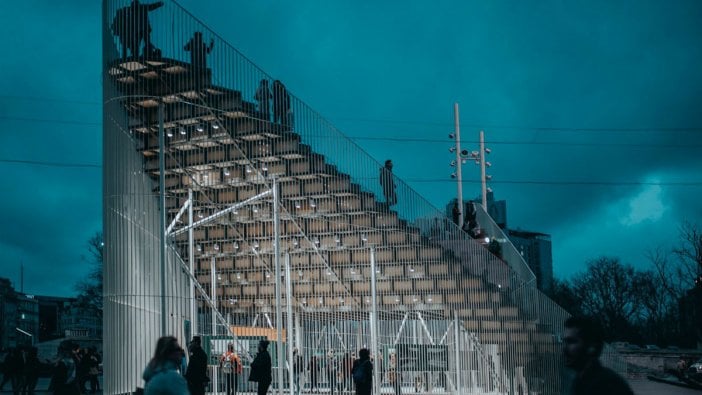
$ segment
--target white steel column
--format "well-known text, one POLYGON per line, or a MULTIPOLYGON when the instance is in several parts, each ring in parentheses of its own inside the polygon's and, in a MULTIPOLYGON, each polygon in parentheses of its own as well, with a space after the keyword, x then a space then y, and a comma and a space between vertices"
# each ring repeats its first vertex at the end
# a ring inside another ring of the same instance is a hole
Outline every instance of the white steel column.
POLYGON ((380 379, 379 372, 379 362, 377 359, 379 355, 378 335, 377 330, 378 330, 377 323, 378 318, 377 313, 376 273, 375 258, 375 250, 372 245, 370 248, 371 284, 371 296, 372 310, 370 315, 371 335, 371 352, 374 357, 375 364, 373 371, 373 383, 372 394, 379 394, 380 385, 379 381, 380 379))
POLYGON ((159 207, 160 213, 159 217, 160 225, 160 285, 161 293, 160 298, 161 328, 161 336, 166 336, 166 318, 167 314, 166 309, 166 226, 165 180, 165 158, 166 152, 165 141, 164 118, 164 105, 162 101, 159 101, 158 112, 159 132, 158 136, 159 142, 159 207))
MULTIPOLYGON (((199 333, 197 323, 198 316, 197 306, 195 300, 194 267, 194 240, 193 229, 191 226, 188 231, 188 257, 190 276, 190 303, 191 337, 199 333)), ((193 224, 193 192, 190 187, 188 190, 188 199, 190 203, 188 210, 188 224, 193 224)), ((190 341, 190 339, 185 339, 186 343, 190 341)))
POLYGON ((288 358, 289 385, 290 395, 295 395, 294 382, 294 369, 293 346, 293 322, 292 295, 291 274, 290 261, 290 257, 289 253, 286 253, 285 265, 286 293, 287 312, 286 327, 287 332, 288 358))
POLYGON ((455 345, 454 343, 455 357, 456 379, 455 385, 457 394, 461 394, 460 366, 460 354, 461 350, 459 348, 460 343, 458 313, 454 310, 454 337, 455 345))
POLYGON ((480 130, 480 154, 481 176, 482 202, 483 208, 488 213, 487 200, 487 189, 486 166, 486 158, 485 160, 486 153, 484 139, 484 131, 480 130))
POLYGON ((454 112, 455 134, 455 142, 456 140, 455 149, 456 158, 455 160, 456 166, 457 188, 457 201, 460 213, 458 226, 462 228, 464 220, 464 212, 462 190, 462 164, 460 140, 459 111, 459 107, 458 103, 454 103, 454 112))
POLYGON ((282 286, 281 281, 280 243, 279 215, 278 192, 278 186, 276 178, 274 176, 272 179, 273 216, 274 228, 274 242, 275 280, 276 316, 276 327, 277 339, 276 356, 278 364, 277 379, 278 381, 277 394, 282 395, 283 391, 284 377, 283 373, 284 367, 284 357, 282 339, 282 305, 281 290, 282 286))
MULTIPOLYGON (((211 259, 211 289, 212 311, 212 316, 211 323, 212 327, 211 332, 211 338, 213 339, 216 334, 217 314, 217 303, 216 290, 217 282, 216 271, 215 258, 214 255, 211 259)), ((216 394, 218 393, 218 379, 217 370, 218 366, 214 364, 213 369, 213 377, 212 381, 213 389, 213 393, 216 394)))

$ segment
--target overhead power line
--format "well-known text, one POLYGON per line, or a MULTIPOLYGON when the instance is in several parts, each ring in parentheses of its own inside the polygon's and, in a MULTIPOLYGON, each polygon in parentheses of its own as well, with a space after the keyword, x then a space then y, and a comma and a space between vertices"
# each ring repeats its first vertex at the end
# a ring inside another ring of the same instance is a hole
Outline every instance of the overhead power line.
MULTIPOLYGON (((582 180, 578 181, 572 180, 491 180, 491 183, 502 184, 513 184, 562 185, 625 186, 702 186, 702 181, 690 181, 652 182, 612 181, 588 181, 582 180)), ((11 159, 0 159, 0 163, 7 163, 50 167, 71 168, 102 168, 101 164, 87 163, 63 162, 42 161, 11 159)), ((455 183, 455 180, 447 178, 408 178, 403 181, 414 183, 441 183, 448 182, 455 183)), ((467 183, 479 183, 479 180, 463 180, 467 183)), ((374 178, 365 178, 367 180, 374 178)))
MULTIPOLYGON (((702 144, 673 144, 619 143, 602 142, 598 143, 587 143, 569 142, 547 141, 542 142, 534 141, 502 140, 494 140, 492 141, 486 141, 486 144, 501 145, 529 145, 589 147, 640 147, 663 148, 689 148, 702 147, 702 144)), ((402 143, 423 143, 448 144, 450 140, 444 139, 397 137, 352 136, 345 136, 347 139, 358 141, 374 141, 402 143)), ((89 126, 102 126, 102 122, 93 122, 52 119, 24 117, 0 116, 0 120, 5 120, 27 122, 48 123, 89 126)), ((344 136, 309 136, 313 138, 337 138, 342 139, 344 136)), ((464 140, 468 144, 478 144, 478 141, 464 140)), ((47 128, 41 131, 51 132, 47 128)))
MULTIPOLYGON (((633 128, 611 127, 538 127, 528 126, 502 125, 479 123, 470 124, 460 123, 464 127, 483 129, 516 130, 559 132, 702 132, 702 126, 698 127, 647 127, 633 128)), ((330 118, 334 121, 341 121, 375 123, 421 125, 442 126, 447 127, 447 131, 452 129, 454 125, 450 122, 399 120, 363 119, 359 118, 330 118)))
POLYGON ((27 160, 11 159, 0 159, 0 163, 8 163, 28 165, 33 165, 49 167, 72 168, 102 168, 102 166, 98 164, 84 163, 57 162, 43 161, 27 160))
POLYGON ((60 124, 78 125, 91 126, 102 126, 102 122, 95 122, 75 121, 69 120, 51 119, 47 119, 24 117, 0 116, 0 120, 20 121, 25 122, 49 123, 60 124))
MULTIPOLYGON (((461 123, 465 127, 484 129, 519 130, 557 132, 702 132, 702 126, 670 127, 647 127, 633 128, 611 127, 551 127, 504 125, 485 123, 461 123)), ((349 122, 381 123, 388 124, 423 125, 444 126, 450 128, 454 127, 452 122, 435 121, 399 120, 356 118, 343 118, 328 118, 331 120, 349 122)), ((57 102, 80 104, 101 105, 100 101, 89 101, 70 99, 32 96, 0 95, 0 99, 34 101, 57 102)), ((50 120, 28 119, 26 120, 41 122, 49 122, 50 120)), ((22 120, 19 118, 12 118, 16 120, 22 120)))

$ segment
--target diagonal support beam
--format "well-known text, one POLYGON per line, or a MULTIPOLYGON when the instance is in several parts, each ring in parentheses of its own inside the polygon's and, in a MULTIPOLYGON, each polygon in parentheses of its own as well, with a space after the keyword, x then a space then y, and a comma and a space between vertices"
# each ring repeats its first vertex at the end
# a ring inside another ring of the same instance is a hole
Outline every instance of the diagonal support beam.
POLYGON ((168 236, 171 232, 181 217, 189 207, 192 203, 191 199, 189 198, 183 205, 171 223, 168 227, 165 233, 165 236, 168 236))
POLYGON ((404 317, 398 330, 397 335, 393 343, 395 345, 397 345, 400 339, 402 333, 406 324, 409 314, 410 313, 405 313, 404 317))
POLYGON ((185 227, 178 229, 170 234, 174 237, 182 233, 187 232, 191 228, 195 228, 213 221, 233 211, 235 211, 251 203, 261 199, 267 196, 272 194, 272 190, 267 190, 256 195, 241 202, 237 203, 227 208, 209 216, 198 221, 192 224, 185 227))
POLYGON ((431 345, 435 345, 433 338, 421 314, 421 312, 416 312, 418 318, 421 324, 421 326, 424 330, 431 344, 431 345))

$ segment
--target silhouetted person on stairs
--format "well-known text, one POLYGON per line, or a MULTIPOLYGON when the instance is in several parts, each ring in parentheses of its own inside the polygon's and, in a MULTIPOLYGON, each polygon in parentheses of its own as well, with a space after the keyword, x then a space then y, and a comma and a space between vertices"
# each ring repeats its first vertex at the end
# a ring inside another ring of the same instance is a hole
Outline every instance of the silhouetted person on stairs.
POLYGON ((259 84, 259 86, 255 94, 254 99, 259 102, 259 111, 261 114, 263 120, 268 121, 270 120, 270 100, 272 97, 267 79, 262 79, 259 84))
POLYGON ((126 60, 128 49, 133 57, 139 57, 142 39, 144 42, 144 56, 147 58, 161 51, 156 50, 152 45, 150 39, 150 34, 152 30, 149 22, 148 13, 163 6, 164 2, 160 1, 154 3, 142 4, 137 0, 133 0, 129 6, 118 9, 111 25, 113 32, 119 39, 122 46, 122 58, 126 60))
POLYGON ((278 80, 274 80, 272 87, 273 102, 274 122, 279 123, 284 126, 288 126, 291 124, 290 119, 291 114, 290 111, 290 98, 284 85, 278 80))
POLYGON ((191 60, 191 65, 196 72, 203 72, 207 67, 206 57, 212 50, 214 45, 214 41, 212 38, 208 47, 204 42, 202 32, 195 32, 194 35, 186 45, 185 44, 184 50, 190 52, 191 60))
POLYGON ((380 168, 379 180, 386 200, 386 204, 388 208, 393 205, 397 204, 396 187, 393 177, 392 171, 393 165, 392 161, 388 159, 385 162, 385 166, 380 168))

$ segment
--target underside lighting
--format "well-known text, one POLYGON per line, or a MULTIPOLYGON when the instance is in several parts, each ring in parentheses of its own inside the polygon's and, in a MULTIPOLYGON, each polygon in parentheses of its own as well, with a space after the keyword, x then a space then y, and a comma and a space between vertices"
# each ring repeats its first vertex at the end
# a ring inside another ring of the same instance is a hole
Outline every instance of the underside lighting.
POLYGON ((252 170, 250 166, 248 164, 246 167, 246 173, 250 173, 248 174, 252 173, 252 170))
POLYGON ((237 279, 241 279, 241 274, 239 273, 237 273, 236 276, 237 279))
POLYGON ((319 238, 315 236, 313 240, 313 241, 315 245, 319 245, 320 243, 320 242, 319 238))
POLYGON ((236 299, 230 298, 229 300, 229 304, 232 305, 236 303, 237 301, 236 299))
POLYGON ((234 242, 233 244, 233 248, 236 250, 240 249, 239 248, 239 244, 238 242, 234 242))
POLYGON ((212 124, 212 129, 214 130, 218 130, 220 128, 218 124, 212 124))
POLYGON ((272 275, 268 272, 266 272, 266 278, 270 278, 271 276, 272 275))
POLYGON ((306 298, 302 298, 301 301, 302 304, 306 304, 307 303, 306 298))
POLYGON ((318 301, 319 303, 319 305, 323 305, 324 304, 324 300, 323 297, 319 297, 318 301))
POLYGON ((180 135, 186 135, 186 129, 183 127, 179 127, 179 131, 180 135))
POLYGON ((229 168, 225 168, 223 172, 225 176, 230 176, 230 172, 229 168))
POLYGON ((259 211, 258 207, 257 206, 253 206, 253 213, 258 213, 259 211))
POLYGON ((316 203, 314 199, 310 199, 309 202, 310 207, 314 208, 315 206, 316 208, 316 203))
POLYGON ((427 300, 427 302, 432 302, 433 298, 432 300, 432 297, 428 297, 427 300))
POLYGON ((368 240, 367 234, 366 233, 362 233, 361 235, 361 239, 363 242, 367 242, 368 240))
POLYGON ((203 128, 202 124, 198 124, 196 128, 196 131, 199 132, 204 132, 204 126, 203 128))
POLYGON ((169 138, 172 137, 173 137, 173 133, 171 129, 168 129, 166 133, 166 134, 169 138))
POLYGON ((220 248, 218 244, 214 244, 214 245, 213 247, 215 251, 219 251, 220 248))
POLYGON ((299 240, 297 238, 293 238, 292 241, 293 246, 295 247, 299 247, 299 240))
POLYGON ((202 250, 202 248, 200 244, 199 243, 196 247, 196 250, 199 252, 203 251, 202 250))
POLYGON ((217 280, 220 281, 222 280, 222 278, 221 274, 217 274, 217 280))
POLYGON ((295 201, 295 207, 296 209, 300 209, 301 208, 301 204, 300 201, 295 201))

